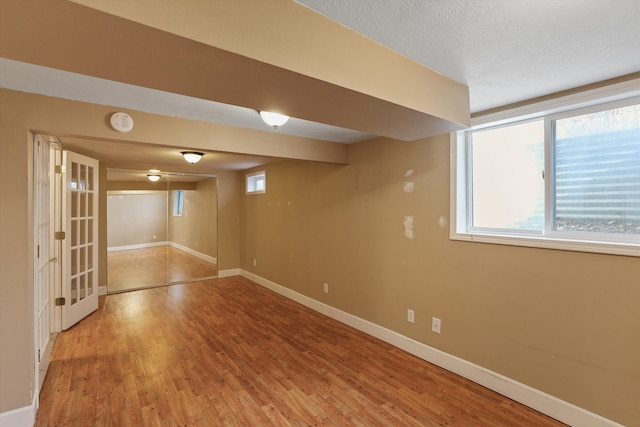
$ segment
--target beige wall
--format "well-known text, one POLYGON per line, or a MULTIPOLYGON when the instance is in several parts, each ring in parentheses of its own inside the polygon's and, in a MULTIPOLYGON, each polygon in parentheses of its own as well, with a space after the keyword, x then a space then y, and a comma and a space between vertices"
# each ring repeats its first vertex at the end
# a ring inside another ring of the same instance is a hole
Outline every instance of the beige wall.
POLYGON ((168 225, 167 216, 167 191, 155 192, 129 194, 107 194, 107 243, 109 248, 114 247, 167 242, 167 229, 168 225))
POLYGON ((124 191, 131 190, 138 191, 142 190, 155 191, 163 191, 175 189, 196 189, 196 182, 164 182, 161 180, 157 182, 143 181, 108 181, 106 187, 108 191, 124 191))
POLYGON ((196 182, 196 190, 184 190, 183 216, 173 216, 174 192, 170 191, 169 218, 169 240, 200 253, 216 258, 217 254, 217 178, 211 178, 196 182))
POLYGON ((217 201, 218 205, 218 226, 217 230, 218 236, 218 272, 240 268, 241 264, 242 231, 241 224, 241 219, 239 214, 242 202, 243 180, 244 175, 238 172, 232 171, 224 171, 218 173, 218 197, 217 201))
POLYGON ((450 241, 448 227, 439 226, 440 216, 449 217, 449 135, 409 143, 383 139, 350 145, 350 166, 334 166, 292 160, 267 166, 267 194, 243 196, 243 268, 320 301, 487 368, 626 425, 640 425, 638 402, 640 395, 640 288, 638 284, 639 258, 450 241), (414 239, 405 237, 404 216, 414 217, 414 239), (442 318, 442 335, 430 332, 431 316, 442 318), (415 325, 406 321, 408 308, 415 310, 415 325), (405 192, 402 185, 409 180, 415 184, 413 192, 405 192), (323 282, 329 283, 329 294, 323 294, 323 282))

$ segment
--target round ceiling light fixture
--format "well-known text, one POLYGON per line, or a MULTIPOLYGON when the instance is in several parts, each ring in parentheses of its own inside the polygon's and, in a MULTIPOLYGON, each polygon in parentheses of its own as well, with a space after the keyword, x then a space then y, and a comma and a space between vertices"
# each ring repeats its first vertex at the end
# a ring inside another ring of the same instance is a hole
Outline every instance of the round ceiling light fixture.
POLYGON ((284 115, 277 113, 270 112, 264 111, 259 111, 260 116, 267 125, 271 126, 275 129, 285 124, 289 120, 289 116, 284 115))
POLYGON ((201 152, 189 151, 183 151, 185 152, 181 152, 181 153, 186 161, 192 164, 199 162, 204 155, 205 154, 201 152))
POLYGON ((152 174, 148 174, 147 176, 150 181, 154 182, 158 181, 161 177, 160 175, 152 174))

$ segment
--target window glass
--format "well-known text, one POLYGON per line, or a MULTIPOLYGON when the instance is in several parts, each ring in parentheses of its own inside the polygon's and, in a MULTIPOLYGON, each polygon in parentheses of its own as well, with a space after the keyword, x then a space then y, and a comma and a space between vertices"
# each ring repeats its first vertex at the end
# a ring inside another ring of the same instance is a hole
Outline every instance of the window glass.
POLYGON ((261 171, 253 173, 246 175, 246 194, 255 193, 266 193, 266 171, 261 171))
POLYGON ((473 227, 531 230, 542 230, 544 225, 544 120, 539 120, 515 125, 489 129, 475 132, 471 135, 473 208, 472 221, 473 227))
POLYGON ((635 234, 640 234, 640 105, 633 105, 564 118, 554 121, 555 213, 554 229, 564 231, 635 234))

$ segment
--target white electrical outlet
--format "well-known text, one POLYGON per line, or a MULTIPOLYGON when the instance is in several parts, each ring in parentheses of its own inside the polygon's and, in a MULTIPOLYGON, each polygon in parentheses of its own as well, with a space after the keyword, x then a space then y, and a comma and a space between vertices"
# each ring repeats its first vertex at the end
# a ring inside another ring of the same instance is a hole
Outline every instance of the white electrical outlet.
POLYGON ((324 293, 328 293, 329 291, 329 287, 328 283, 324 283, 323 285, 324 293))
POLYGON ((257 266, 257 261, 254 257, 253 261, 253 265, 254 267, 257 266))
POLYGON ((414 310, 410 309, 408 309, 407 312, 407 321, 411 323, 414 323, 414 310))
POLYGON ((432 332, 440 334, 441 332, 441 319, 434 317, 432 317, 432 332))

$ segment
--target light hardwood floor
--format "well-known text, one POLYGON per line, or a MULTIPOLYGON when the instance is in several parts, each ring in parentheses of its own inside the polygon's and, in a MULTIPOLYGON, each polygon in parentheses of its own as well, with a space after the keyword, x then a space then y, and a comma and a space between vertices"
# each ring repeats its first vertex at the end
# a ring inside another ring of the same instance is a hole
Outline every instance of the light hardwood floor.
POLYGON ((502 396, 267 290, 246 279, 236 276, 111 295, 101 297, 99 309, 69 330, 59 334, 41 394, 36 426, 405 426, 556 426, 562 424, 502 396))
POLYGON ((217 275, 217 266, 213 263, 207 261, 172 246, 158 246, 147 248, 108 252, 108 292, 116 292, 160 286, 170 283, 184 282, 196 279, 211 277, 217 275))

